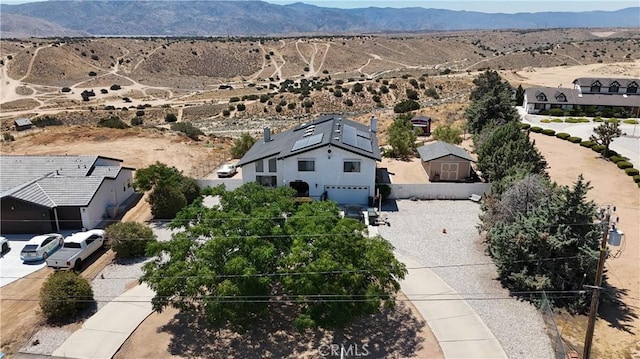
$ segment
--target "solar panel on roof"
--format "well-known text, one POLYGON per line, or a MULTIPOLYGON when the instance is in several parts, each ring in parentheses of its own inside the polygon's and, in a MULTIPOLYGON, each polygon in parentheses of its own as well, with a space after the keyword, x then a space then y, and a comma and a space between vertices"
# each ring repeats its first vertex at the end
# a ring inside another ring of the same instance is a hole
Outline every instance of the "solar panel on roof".
POLYGON ((373 152, 372 149, 372 145, 370 140, 365 138, 359 137, 358 136, 357 142, 357 146, 358 148, 368 152, 373 152))
POLYGON ((353 126, 345 125, 343 127, 343 131, 342 142, 350 146, 357 147, 357 134, 356 130, 353 126))
POLYGON ((357 136, 362 137, 367 139, 371 139, 371 136, 369 132, 359 131, 358 129, 357 134, 357 136))
POLYGON ((323 137, 323 133, 322 133, 311 136, 303 138, 295 142, 291 150, 292 152, 317 144, 321 142, 323 137))

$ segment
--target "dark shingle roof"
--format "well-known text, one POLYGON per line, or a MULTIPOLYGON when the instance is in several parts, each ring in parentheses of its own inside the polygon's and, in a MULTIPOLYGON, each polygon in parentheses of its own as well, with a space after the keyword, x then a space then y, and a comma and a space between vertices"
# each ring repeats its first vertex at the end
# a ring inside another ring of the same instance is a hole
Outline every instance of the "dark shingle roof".
POLYGON ((258 140, 239 162, 237 166, 242 166, 257 160, 275 156, 279 159, 285 158, 328 145, 334 146, 353 153, 376 160, 382 160, 376 135, 370 131, 369 126, 349 120, 338 115, 324 115, 309 123, 302 124, 280 133, 271 135, 271 141, 267 142, 262 139, 258 140), (358 146, 349 145, 345 138, 345 129, 354 130, 357 134, 358 146), (297 149, 296 142, 315 135, 318 142, 297 149), (372 151, 367 151, 368 145, 372 151))
POLYGON ((473 158, 467 153, 465 149, 451 144, 439 141, 436 141, 417 148, 422 161, 426 162, 434 160, 445 156, 452 155, 456 156, 460 158, 475 162, 473 158))
POLYGON ((536 87, 525 89, 525 94, 529 103, 567 104, 586 106, 599 106, 633 107, 638 106, 638 96, 634 95, 620 94, 581 94, 577 89, 547 87, 536 87), (565 94, 567 102, 558 101, 556 96, 561 93, 565 94), (536 98, 540 94, 544 94, 547 101, 541 101, 536 98))
POLYGON ((618 82, 621 87, 628 87, 628 85, 634 82, 636 85, 640 85, 640 79, 634 78, 596 78, 587 77, 583 78, 578 78, 573 81, 573 83, 578 85, 582 87, 590 86, 598 80, 603 87, 607 87, 614 82, 618 82))

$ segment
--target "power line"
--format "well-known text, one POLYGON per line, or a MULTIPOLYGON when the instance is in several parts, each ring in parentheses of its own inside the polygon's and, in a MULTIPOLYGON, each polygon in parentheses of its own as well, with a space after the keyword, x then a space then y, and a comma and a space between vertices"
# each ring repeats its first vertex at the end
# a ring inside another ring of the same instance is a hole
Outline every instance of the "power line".
MULTIPOLYGON (((212 278, 235 278, 258 277, 301 275, 330 274, 363 273, 370 273, 383 271, 379 270, 361 269, 363 270, 345 270, 323 271, 312 271, 304 272, 300 271, 296 272, 268 273, 236 274, 215 274, 208 277, 212 278)), ((409 270, 448 268, 476 266, 494 265, 494 262, 480 262, 476 263, 468 263, 441 265, 419 266, 405 268, 409 270)), ((565 257, 560 257, 511 261, 507 263, 524 263, 529 262, 552 261, 564 260, 569 259, 581 258, 584 256, 567 256, 565 257)), ((154 278, 169 278, 182 279, 198 277, 202 277, 202 273, 198 275, 178 276, 160 276, 154 278)), ((0 276, 3 279, 17 279, 21 278, 28 279, 45 279, 49 277, 39 277, 0 276)), ((140 279, 140 277, 101 277, 100 280, 107 280, 140 279)))

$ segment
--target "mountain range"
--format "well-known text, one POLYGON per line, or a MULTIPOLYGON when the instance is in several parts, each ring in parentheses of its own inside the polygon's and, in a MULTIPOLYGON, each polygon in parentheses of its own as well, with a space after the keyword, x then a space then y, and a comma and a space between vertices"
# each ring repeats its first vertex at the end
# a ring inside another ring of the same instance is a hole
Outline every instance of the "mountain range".
POLYGON ((108 36, 284 36, 312 34, 339 35, 388 32, 413 32, 465 30, 569 28, 583 27, 598 28, 640 26, 640 6, 613 11, 517 13, 510 14, 419 8, 382 8, 374 7, 351 9, 326 8, 300 3, 280 5, 259 1, 101 1, 75 0, 71 1, 45 1, 14 5, 0 4, 0 36, 4 38, 19 37, 108 36))

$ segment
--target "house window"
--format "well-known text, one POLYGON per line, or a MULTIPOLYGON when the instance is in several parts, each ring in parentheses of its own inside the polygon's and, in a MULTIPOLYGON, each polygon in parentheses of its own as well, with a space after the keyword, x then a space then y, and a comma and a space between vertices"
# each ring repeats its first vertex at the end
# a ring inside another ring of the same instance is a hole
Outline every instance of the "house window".
POLYGON ((268 171, 272 173, 277 172, 277 166, 276 159, 274 158, 268 160, 268 171))
POLYGON ((619 86, 620 86, 618 82, 616 81, 612 83, 611 83, 608 90, 610 94, 611 93, 618 93, 619 91, 619 86))
POLYGON ((360 161, 345 161, 343 167, 344 172, 360 172, 361 170, 361 165, 360 161))
POLYGON ((556 100, 559 102, 566 102, 567 100, 566 101, 566 96, 562 93, 560 93, 560 94, 556 96, 556 100))
POLYGON ((275 176, 256 176, 256 182, 263 186, 268 187, 276 187, 277 185, 277 177, 275 176))
POLYGON ((535 104, 534 105, 534 109, 538 109, 541 110, 545 108, 545 104, 537 103, 535 104))
POLYGON ((545 95, 544 94, 540 94, 536 96, 537 100, 540 101, 547 101, 547 99, 545 95))
POLYGON ((595 81, 595 82, 591 84, 590 91, 591 92, 599 93, 601 89, 601 85, 599 81, 595 81))
POLYGON ((638 85, 634 82, 630 84, 629 84, 627 88, 627 93, 637 93, 638 87, 638 85))
POLYGON ((264 165, 263 160, 259 160, 255 162, 255 171, 258 172, 264 172, 264 165))
POLYGON ((315 171, 315 161, 313 160, 299 160, 298 163, 298 171, 303 172, 311 172, 315 171))

